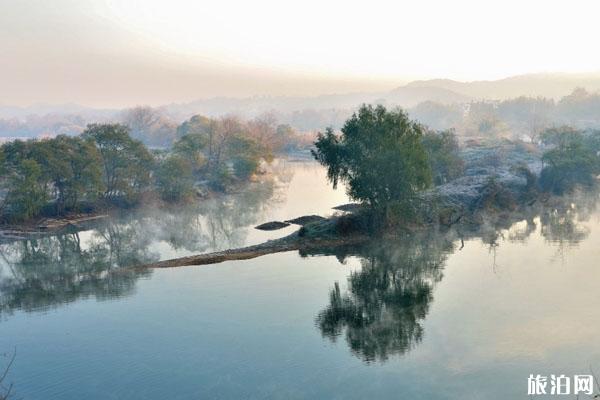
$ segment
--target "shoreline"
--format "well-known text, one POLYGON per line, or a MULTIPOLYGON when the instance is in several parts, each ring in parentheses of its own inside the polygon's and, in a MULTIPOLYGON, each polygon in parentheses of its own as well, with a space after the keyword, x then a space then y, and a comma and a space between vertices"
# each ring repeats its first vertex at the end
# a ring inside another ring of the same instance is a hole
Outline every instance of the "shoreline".
POLYGON ((133 269, 157 269, 216 264, 227 261, 234 261, 247 260, 271 254, 292 251, 313 250, 328 247, 335 247, 362 243, 372 239, 372 237, 365 235, 355 235, 346 237, 332 238, 321 238, 303 239, 296 232, 281 239, 276 239, 254 245, 214 252, 206 253, 160 261, 153 263, 134 266, 133 269))
POLYGON ((88 224, 103 220, 110 217, 110 210, 106 210, 102 212, 80 213, 72 214, 59 217, 55 217, 41 218, 16 225, 14 224, 0 224, 0 242, 7 241, 29 240, 37 237, 51 235, 59 233, 65 229, 72 228, 78 231, 86 229, 88 224))
MULTIPOLYGON (((38 217, 23 221, 11 223, 7 222, 0 222, 0 243, 14 241, 34 239, 38 237, 61 233, 65 229, 72 228, 78 231, 89 228, 88 224, 107 219, 123 211, 141 209, 148 206, 159 208, 178 207, 187 203, 195 203, 245 191, 248 186, 274 175, 270 170, 256 175, 252 178, 245 181, 236 182, 222 191, 213 190, 207 187, 203 187, 194 198, 182 203, 175 203, 162 200, 153 192, 146 192, 137 204, 126 206, 102 200, 93 205, 90 212, 71 212, 61 215, 38 217)), ((298 151, 286 154, 279 158, 291 162, 308 162, 310 153, 298 151)))

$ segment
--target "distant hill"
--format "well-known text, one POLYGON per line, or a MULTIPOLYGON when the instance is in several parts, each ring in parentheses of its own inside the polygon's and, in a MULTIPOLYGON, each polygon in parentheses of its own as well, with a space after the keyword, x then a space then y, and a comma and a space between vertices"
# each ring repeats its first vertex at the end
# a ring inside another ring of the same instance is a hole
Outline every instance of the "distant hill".
POLYGON ((502 100, 524 96, 558 99, 569 94, 577 87, 582 87, 591 92, 600 91, 600 73, 592 74, 558 74, 542 73, 515 76, 497 80, 464 82, 445 79, 438 79, 414 81, 387 92, 335 94, 312 97, 283 97, 219 98, 200 100, 183 104, 171 104, 166 107, 173 114, 184 118, 195 113, 204 113, 210 115, 218 115, 226 113, 235 113, 244 116, 251 116, 270 111, 289 113, 300 110, 353 109, 363 103, 380 103, 390 106, 398 106, 409 108, 426 101, 431 101, 444 104, 463 103, 475 100, 502 100))
MULTIPOLYGON (((237 114, 246 118, 272 111, 279 113, 291 113, 304 110, 326 110, 330 109, 351 110, 363 103, 381 103, 391 106, 413 107, 421 102, 430 101, 444 104, 461 103, 482 99, 501 100, 523 96, 558 98, 569 94, 577 87, 582 87, 591 92, 600 91, 600 72, 593 74, 577 74, 553 73, 519 75, 497 80, 464 82, 447 79, 438 79, 414 81, 389 91, 381 92, 364 92, 337 94, 328 94, 310 97, 290 96, 261 96, 241 98, 221 97, 202 99, 186 103, 174 103, 162 107, 176 119, 184 119, 194 114, 200 113, 212 116, 227 114, 237 114)), ((0 118, 23 118, 28 115, 65 114, 75 114, 91 118, 106 118, 114 115, 120 110, 96 109, 70 103, 61 105, 37 104, 27 107, 16 107, 0 105, 0 118)))
POLYGON ((473 99, 469 96, 444 87, 428 86, 421 86, 410 84, 405 86, 395 89, 383 96, 383 98, 388 104, 399 105, 405 107, 413 107, 420 103, 427 101, 431 101, 443 104, 465 103, 473 99))
POLYGON ((600 73, 584 74, 542 73, 515 76, 497 80, 463 82, 446 79, 436 79, 411 82, 402 88, 427 88, 446 89, 476 99, 486 99, 503 100, 522 96, 539 97, 544 97, 556 99, 569 94, 577 87, 582 87, 591 92, 600 91, 600 73))
POLYGON ((470 97, 445 88, 429 87, 419 87, 407 86, 398 88, 388 92, 362 93, 334 94, 311 97, 288 97, 284 96, 239 98, 215 98, 202 100, 181 104, 173 104, 166 106, 167 111, 178 119, 184 119, 194 114, 200 113, 213 116, 231 113, 247 117, 251 117, 265 112, 290 113, 305 110, 327 110, 332 109, 353 110, 363 103, 377 103, 391 106, 412 107, 424 101, 435 101, 443 104, 460 103, 470 101, 470 97))

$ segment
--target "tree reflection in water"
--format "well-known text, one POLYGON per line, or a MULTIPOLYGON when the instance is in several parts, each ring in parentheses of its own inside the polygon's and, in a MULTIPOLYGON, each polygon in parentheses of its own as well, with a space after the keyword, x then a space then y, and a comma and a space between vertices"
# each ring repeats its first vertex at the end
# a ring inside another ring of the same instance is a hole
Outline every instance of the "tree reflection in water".
POLYGON ((0 278, 0 315, 5 315, 17 309, 28 311, 42 310, 89 297, 105 299, 128 295, 133 292, 136 281, 141 277, 149 275, 151 271, 120 270, 118 274, 113 273, 123 265, 132 265, 154 261, 159 257, 148 250, 148 241, 140 238, 134 225, 121 226, 116 224, 107 224, 95 232, 90 242, 83 248, 79 233, 72 233, 18 242, 1 246, 0 255, 2 259, 4 272, 0 278))
POLYGON ((442 233, 434 229, 394 239, 378 240, 360 247, 331 249, 311 253, 315 255, 334 255, 343 263, 347 257, 355 256, 360 259, 361 269, 348 275, 347 290, 342 291, 337 281, 329 294, 329 304, 316 316, 316 324, 324 337, 334 342, 343 335, 352 353, 366 362, 383 361, 394 355, 401 356, 412 349, 421 342, 424 332, 422 324, 428 313, 432 301, 435 286, 443 277, 443 268, 448 255, 458 249, 466 239, 477 239, 489 246, 493 254, 495 267, 495 250, 504 238, 513 241, 525 241, 536 232, 548 243, 563 251, 568 246, 575 246, 589 235, 589 229, 581 223, 587 220, 595 209, 597 196, 592 192, 582 196, 562 199, 561 203, 531 208, 519 213, 488 215, 481 225, 473 226, 457 226, 442 233))
POLYGON ((239 247, 244 245, 249 232, 258 221, 263 221, 268 210, 281 200, 281 191, 273 180, 269 179, 264 181, 249 184, 242 191, 213 198, 182 206, 174 206, 166 209, 146 208, 138 211, 135 215, 127 218, 139 220, 145 226, 141 234, 151 236, 152 240, 166 242, 171 249, 198 253, 239 247))
POLYGON ((94 230, 86 232, 75 231, 29 240, 0 244, 0 316, 5 316, 18 309, 29 311, 43 310, 89 297, 101 300, 130 295, 134 292, 137 280, 150 275, 152 270, 137 270, 122 268, 159 261, 160 254, 152 250, 157 242, 166 242, 173 250, 182 249, 199 252, 226 247, 235 247, 243 243, 248 232, 269 206, 276 200, 273 181, 266 181, 250 185, 242 192, 188 206, 169 210, 145 209, 101 222, 94 230))
POLYGON ((351 273, 348 279, 348 290, 343 294, 337 282, 329 294, 329 305, 317 315, 316 323, 324 336, 334 341, 343 333, 352 352, 365 361, 385 360, 390 356, 395 354, 402 355, 420 342, 423 336, 423 329, 421 323, 426 316, 433 297, 433 288, 442 278, 442 271, 446 255, 453 250, 453 242, 443 236, 432 233, 406 236, 398 239, 369 244, 344 254, 337 253, 338 258, 343 259, 348 256, 360 256, 362 267, 360 271, 351 273))

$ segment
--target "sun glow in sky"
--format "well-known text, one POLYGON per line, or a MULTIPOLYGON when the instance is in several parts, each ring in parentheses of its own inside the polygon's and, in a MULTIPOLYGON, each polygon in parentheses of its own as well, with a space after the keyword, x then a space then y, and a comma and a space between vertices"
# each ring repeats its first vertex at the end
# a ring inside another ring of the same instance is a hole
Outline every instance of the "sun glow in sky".
POLYGON ((102 104, 147 100, 151 102, 185 101, 194 98, 221 95, 284 94, 317 94, 325 92, 389 88, 412 79, 445 78, 464 80, 494 79, 529 72, 600 72, 600 54, 597 50, 599 3, 595 1, 507 0, 501 1, 439 0, 399 1, 253 0, 186 1, 182 0, 0 0, 0 83, 6 90, 0 103, 13 103, 39 101, 77 101, 102 104))
POLYGON ((579 71, 600 67, 600 56, 594 50, 600 31, 597 24, 598 3, 593 1, 471 1, 467 0, 451 1, 328 1, 322 0, 290 1, 271 0, 241 1, 224 0, 199 2, 147 0, 140 2, 113 0, 106 3, 111 12, 125 26, 168 49, 194 56, 202 56, 221 61, 308 71, 360 75, 378 74, 387 77, 450 77, 469 80, 497 78, 518 73, 545 71, 579 71))

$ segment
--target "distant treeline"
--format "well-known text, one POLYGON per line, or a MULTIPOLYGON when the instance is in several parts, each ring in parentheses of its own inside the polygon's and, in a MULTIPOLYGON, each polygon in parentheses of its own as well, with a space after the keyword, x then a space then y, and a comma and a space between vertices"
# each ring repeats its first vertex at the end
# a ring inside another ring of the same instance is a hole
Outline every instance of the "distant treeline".
MULTIPOLYGON (((558 100, 539 97, 522 97, 500 101, 441 102, 427 101, 406 109, 410 117, 436 130, 454 129, 459 136, 490 136, 525 139, 534 137, 547 128, 568 125, 581 129, 600 128, 600 94, 590 93, 583 89, 575 89, 571 94, 558 100)), ((0 137, 34 137, 63 134, 76 135, 82 132, 89 121, 104 122, 117 122, 128 126, 133 137, 152 147, 170 146, 178 138, 177 131, 181 121, 188 116, 173 112, 169 107, 156 108, 141 106, 119 111, 99 111, 95 116, 74 113, 64 114, 31 115, 20 119, 0 119, 0 137)), ((345 122, 358 108, 345 108, 325 105, 309 108, 298 103, 298 110, 279 109, 275 106, 266 112, 257 105, 257 109, 245 110, 243 116, 275 122, 301 132, 314 132, 330 126, 337 130, 341 129, 345 122)), ((383 98, 372 102, 384 105, 390 109, 402 104, 383 98)), ((357 99, 353 104, 359 105, 361 100, 357 99)))
POLYGON ((482 101, 465 104, 446 105, 433 102, 424 102, 409 110, 410 117, 435 129, 446 129, 453 128, 460 136, 495 137, 500 137, 529 140, 533 142, 538 141, 540 133, 549 128, 568 125, 580 129, 587 129, 600 128, 600 95, 589 93, 583 89, 575 89, 572 94, 563 97, 558 101, 542 98, 521 97, 503 101, 482 101))
MULTIPOLYGON (((52 137, 60 135, 75 136, 81 134, 86 128, 90 121, 97 123, 117 123, 127 127, 132 138, 139 140, 148 146, 154 148, 159 147, 163 148, 172 146, 178 138, 182 136, 182 129, 189 124, 189 120, 178 123, 171 118, 165 108, 155 108, 147 106, 139 106, 114 113, 111 117, 106 111, 100 113, 96 116, 73 114, 65 114, 29 115, 23 118, 0 119, 0 144, 2 138, 39 138, 52 137)), ((255 118, 245 121, 238 117, 230 115, 224 118, 233 119, 245 125, 248 130, 266 129, 277 130, 288 135, 286 144, 291 150, 295 145, 303 146, 310 142, 310 138, 304 138, 297 134, 296 130, 289 124, 278 122, 273 113, 265 113, 255 118)), ((198 118, 197 114, 189 119, 198 118)))
MULTIPOLYGON (((459 136, 477 136, 514 138, 525 139, 538 136, 544 129, 567 125, 581 129, 600 128, 600 93, 588 93, 585 89, 577 88, 569 95, 557 100, 540 97, 521 97, 499 101, 484 100, 460 103, 425 101, 412 107, 404 108, 411 118, 436 130, 454 129, 459 136)), ((357 109, 304 109, 291 112, 272 112, 278 120, 288 124, 301 131, 310 131, 319 130, 326 126, 330 126, 337 130, 341 129, 346 121, 357 109)), ((382 99, 375 102, 389 109, 395 108, 398 104, 382 99)))
POLYGON ((287 150, 295 143, 295 132, 288 127, 264 120, 245 122, 232 117, 214 119, 196 116, 177 127, 173 145, 169 150, 151 150, 133 136, 134 132, 124 124, 91 124, 78 136, 60 135, 54 138, 7 142, 0 147, 0 218, 5 222, 18 222, 44 215, 61 215, 74 211, 88 210, 103 206, 136 204, 144 196, 159 195, 164 201, 181 201, 207 190, 224 191, 230 186, 247 180, 259 170, 261 162, 271 160, 277 153, 287 150))
POLYGON ((36 137, 48 135, 76 135, 80 133, 85 129, 86 123, 86 119, 82 116, 74 114, 65 115, 63 114, 51 114, 47 115, 30 115, 24 118, 0 118, 0 137, 36 137))

